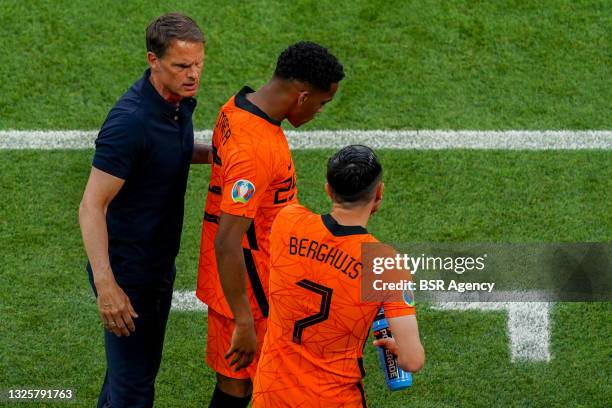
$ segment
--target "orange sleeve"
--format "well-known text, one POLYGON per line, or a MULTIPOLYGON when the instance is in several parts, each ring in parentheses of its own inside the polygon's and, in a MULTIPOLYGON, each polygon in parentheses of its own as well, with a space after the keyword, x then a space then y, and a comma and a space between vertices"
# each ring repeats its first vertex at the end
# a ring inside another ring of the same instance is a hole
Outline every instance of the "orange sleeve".
POLYGON ((238 148, 230 151, 224 159, 222 194, 220 209, 225 213, 248 218, 254 218, 258 208, 272 180, 272 176, 268 158, 258 155, 258 149, 254 146, 243 144, 238 148))
POLYGON ((383 304, 384 310, 384 314, 386 318, 391 318, 403 316, 408 315, 412 315, 416 314, 416 310, 414 306, 409 306, 405 303, 401 302, 384 302, 383 304))
MULTIPOLYGON (((414 293, 406 288, 401 294, 401 299, 399 298, 400 292, 393 293, 389 292, 390 296, 387 296, 387 301, 384 301, 382 305, 384 308, 384 313, 387 318, 416 314, 414 293)), ((402 271, 397 275, 398 279, 402 278, 404 279, 411 280, 411 275, 409 271, 402 271)))
MULTIPOLYGON (((389 296, 387 296, 387 301, 383 301, 384 313, 386 318, 390 318, 416 314, 414 293, 409 290, 404 290, 401 294, 401 299, 399 299, 399 293, 395 293, 389 292, 389 296)), ((401 280, 412 280, 412 274, 406 270, 394 270, 390 273, 393 273, 394 279, 401 280)), ((384 256, 391 257, 395 256, 397 252, 391 245, 385 245, 381 251, 384 256)))

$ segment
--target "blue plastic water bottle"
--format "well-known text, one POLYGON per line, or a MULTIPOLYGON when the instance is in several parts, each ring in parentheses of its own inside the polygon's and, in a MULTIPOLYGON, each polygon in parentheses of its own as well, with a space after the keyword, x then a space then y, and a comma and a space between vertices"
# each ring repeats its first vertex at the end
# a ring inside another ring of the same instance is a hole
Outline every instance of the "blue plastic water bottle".
MULTIPOLYGON (((387 349, 383 347, 378 347, 379 351, 379 360, 382 368, 385 374, 386 383, 391 391, 398 391, 410 387, 412 384, 412 374, 401 369, 398 364, 397 357, 387 349)), ((373 324, 373 330, 374 338, 377 340, 385 338, 391 338, 392 336, 388 323, 385 317, 383 308, 381 308, 378 313, 373 324)))

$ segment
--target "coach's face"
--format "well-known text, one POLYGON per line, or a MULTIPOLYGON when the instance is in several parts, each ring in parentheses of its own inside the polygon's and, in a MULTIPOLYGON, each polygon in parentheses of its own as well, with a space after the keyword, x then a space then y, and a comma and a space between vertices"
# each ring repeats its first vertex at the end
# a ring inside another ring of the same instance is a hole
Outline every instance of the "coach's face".
POLYGON ((339 85, 338 83, 332 83, 329 91, 323 91, 307 86, 299 90, 299 93, 294 107, 289 112, 287 118, 290 123, 296 128, 313 119, 315 115, 323 111, 325 104, 332 101, 339 85))
POLYGON ((205 56, 204 48, 204 44, 200 42, 191 42, 179 40, 174 40, 170 45, 163 56, 159 59, 153 52, 148 52, 147 56, 151 70, 151 79, 158 92, 167 100, 174 103, 186 97, 193 97, 196 93, 198 89, 205 56))

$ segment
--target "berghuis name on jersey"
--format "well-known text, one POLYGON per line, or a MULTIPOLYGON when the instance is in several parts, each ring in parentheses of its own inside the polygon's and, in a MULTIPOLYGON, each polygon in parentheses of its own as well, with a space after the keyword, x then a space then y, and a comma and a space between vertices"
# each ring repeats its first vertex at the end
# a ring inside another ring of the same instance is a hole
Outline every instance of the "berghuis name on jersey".
POLYGON ((362 263, 340 249, 326 244, 321 244, 317 241, 305 237, 299 238, 291 235, 288 249, 290 255, 294 255, 309 258, 329 265, 346 275, 353 280, 358 277, 362 270, 362 263))

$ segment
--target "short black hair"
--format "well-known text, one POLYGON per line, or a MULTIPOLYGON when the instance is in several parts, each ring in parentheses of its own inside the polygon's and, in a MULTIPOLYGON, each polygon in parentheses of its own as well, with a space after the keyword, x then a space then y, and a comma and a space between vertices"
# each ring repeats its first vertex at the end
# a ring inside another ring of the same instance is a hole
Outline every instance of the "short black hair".
POLYGON ((146 30, 146 43, 147 51, 153 52, 158 58, 162 58, 173 40, 178 40, 192 42, 200 42, 205 43, 205 37, 196 22, 189 17, 181 13, 168 13, 160 16, 151 22, 146 30))
POLYGON ((376 188, 382 178, 382 167, 376 155, 372 149, 363 145, 350 145, 343 148, 337 152, 329 159, 327 167, 327 181, 332 191, 333 200, 339 203, 354 203, 368 201, 372 198, 376 188))
POLYGON ((290 46, 282 52, 278 58, 274 76, 288 80, 296 80, 303 81, 323 91, 330 91, 332 83, 337 83, 344 78, 344 69, 335 56, 330 53, 326 48, 313 42, 301 41, 290 46))

